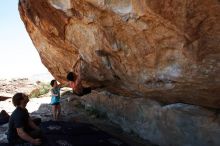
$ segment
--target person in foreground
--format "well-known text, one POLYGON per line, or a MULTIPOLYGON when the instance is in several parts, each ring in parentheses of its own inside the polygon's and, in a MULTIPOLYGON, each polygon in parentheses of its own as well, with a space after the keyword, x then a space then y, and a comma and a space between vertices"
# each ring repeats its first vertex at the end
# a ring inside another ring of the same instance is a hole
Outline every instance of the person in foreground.
POLYGON ((18 145, 26 144, 39 145, 41 144, 41 131, 39 127, 34 123, 30 117, 27 108, 26 110, 26 106, 29 101, 29 100, 28 96, 23 93, 17 93, 13 96, 12 100, 13 104, 16 108, 11 115, 10 120, 9 118, 9 123, 8 136, 7 134, 8 141, 11 146, 18 145))

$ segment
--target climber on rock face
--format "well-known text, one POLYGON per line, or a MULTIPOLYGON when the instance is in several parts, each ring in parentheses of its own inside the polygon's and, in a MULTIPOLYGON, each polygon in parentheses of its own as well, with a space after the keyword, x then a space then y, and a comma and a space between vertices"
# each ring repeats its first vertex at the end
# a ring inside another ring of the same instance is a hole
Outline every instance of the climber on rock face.
POLYGON ((67 86, 71 88, 72 88, 73 92, 74 93, 79 96, 83 96, 83 95, 91 93, 91 90, 94 90, 99 88, 103 88, 105 86, 101 85, 89 87, 83 87, 82 83, 82 79, 81 75, 82 73, 81 68, 83 61, 84 61, 80 55, 79 55, 71 70, 67 75, 66 78, 68 81, 67 86))
POLYGON ((74 70, 72 70, 67 74, 66 78, 68 81, 68 83, 67 83, 70 88, 72 88, 74 94, 78 95, 79 96, 80 96, 91 93, 91 88, 89 87, 83 87, 82 85, 81 70, 81 65, 82 57, 79 55, 77 58, 76 62, 74 63, 72 69, 74 70))
POLYGON ((67 78, 69 86, 69 87, 73 89, 73 91, 76 95, 80 96, 91 93, 91 87, 83 87, 81 81, 82 83, 80 72, 79 75, 74 74, 76 73, 70 72, 67 74, 67 78))

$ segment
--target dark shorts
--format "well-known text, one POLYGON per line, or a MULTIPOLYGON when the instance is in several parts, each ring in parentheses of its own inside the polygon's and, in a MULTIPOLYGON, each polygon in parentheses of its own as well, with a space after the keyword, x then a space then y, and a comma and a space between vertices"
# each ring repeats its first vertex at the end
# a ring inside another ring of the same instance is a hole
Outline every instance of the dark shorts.
POLYGON ((56 102, 58 103, 51 103, 51 105, 56 106, 56 105, 60 105, 60 102, 56 102))

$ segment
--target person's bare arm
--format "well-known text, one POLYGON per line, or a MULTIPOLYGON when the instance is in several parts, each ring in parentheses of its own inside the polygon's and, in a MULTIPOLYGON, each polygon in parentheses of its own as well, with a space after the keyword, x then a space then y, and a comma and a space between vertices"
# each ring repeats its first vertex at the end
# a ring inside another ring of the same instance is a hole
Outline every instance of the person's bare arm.
MULTIPOLYGON (((77 77, 76 81, 76 85, 81 85, 82 79, 82 75, 81 66, 82 65, 78 66, 78 68, 75 73, 76 73, 77 77)), ((81 56, 78 56, 77 60, 81 60, 81 56)))
POLYGON ((33 122, 31 118, 29 118, 28 123, 31 128, 36 130, 40 130, 40 128, 33 122))
POLYGON ((24 140, 29 142, 34 145, 40 145, 41 144, 41 140, 39 139, 35 139, 33 138, 24 131, 23 128, 16 128, 17 132, 19 137, 24 140))
POLYGON ((67 83, 62 84, 62 83, 58 85, 59 88, 68 87, 69 85, 68 81, 67 83))
POLYGON ((51 95, 54 96, 58 96, 58 94, 55 94, 51 88, 51 95))
POLYGON ((82 79, 80 73, 77 75, 76 83, 76 87, 77 86, 81 85, 82 79))

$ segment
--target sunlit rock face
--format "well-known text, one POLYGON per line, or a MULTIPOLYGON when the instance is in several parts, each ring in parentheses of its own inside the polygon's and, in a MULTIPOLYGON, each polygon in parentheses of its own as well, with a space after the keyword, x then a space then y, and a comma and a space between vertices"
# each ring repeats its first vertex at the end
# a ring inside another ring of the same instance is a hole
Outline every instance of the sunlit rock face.
POLYGON ((113 93, 135 97, 141 97, 154 99, 166 103, 174 103, 179 102, 192 104, 214 108, 220 108, 220 11, 220 2, 217 0, 120 0, 20 0, 19 5, 19 9, 21 17, 32 40, 40 55, 42 61, 55 78, 62 82, 65 80, 66 73, 72 70, 78 56, 83 58, 77 66, 81 66, 81 73, 85 82, 91 84, 104 84, 107 90, 113 93))

